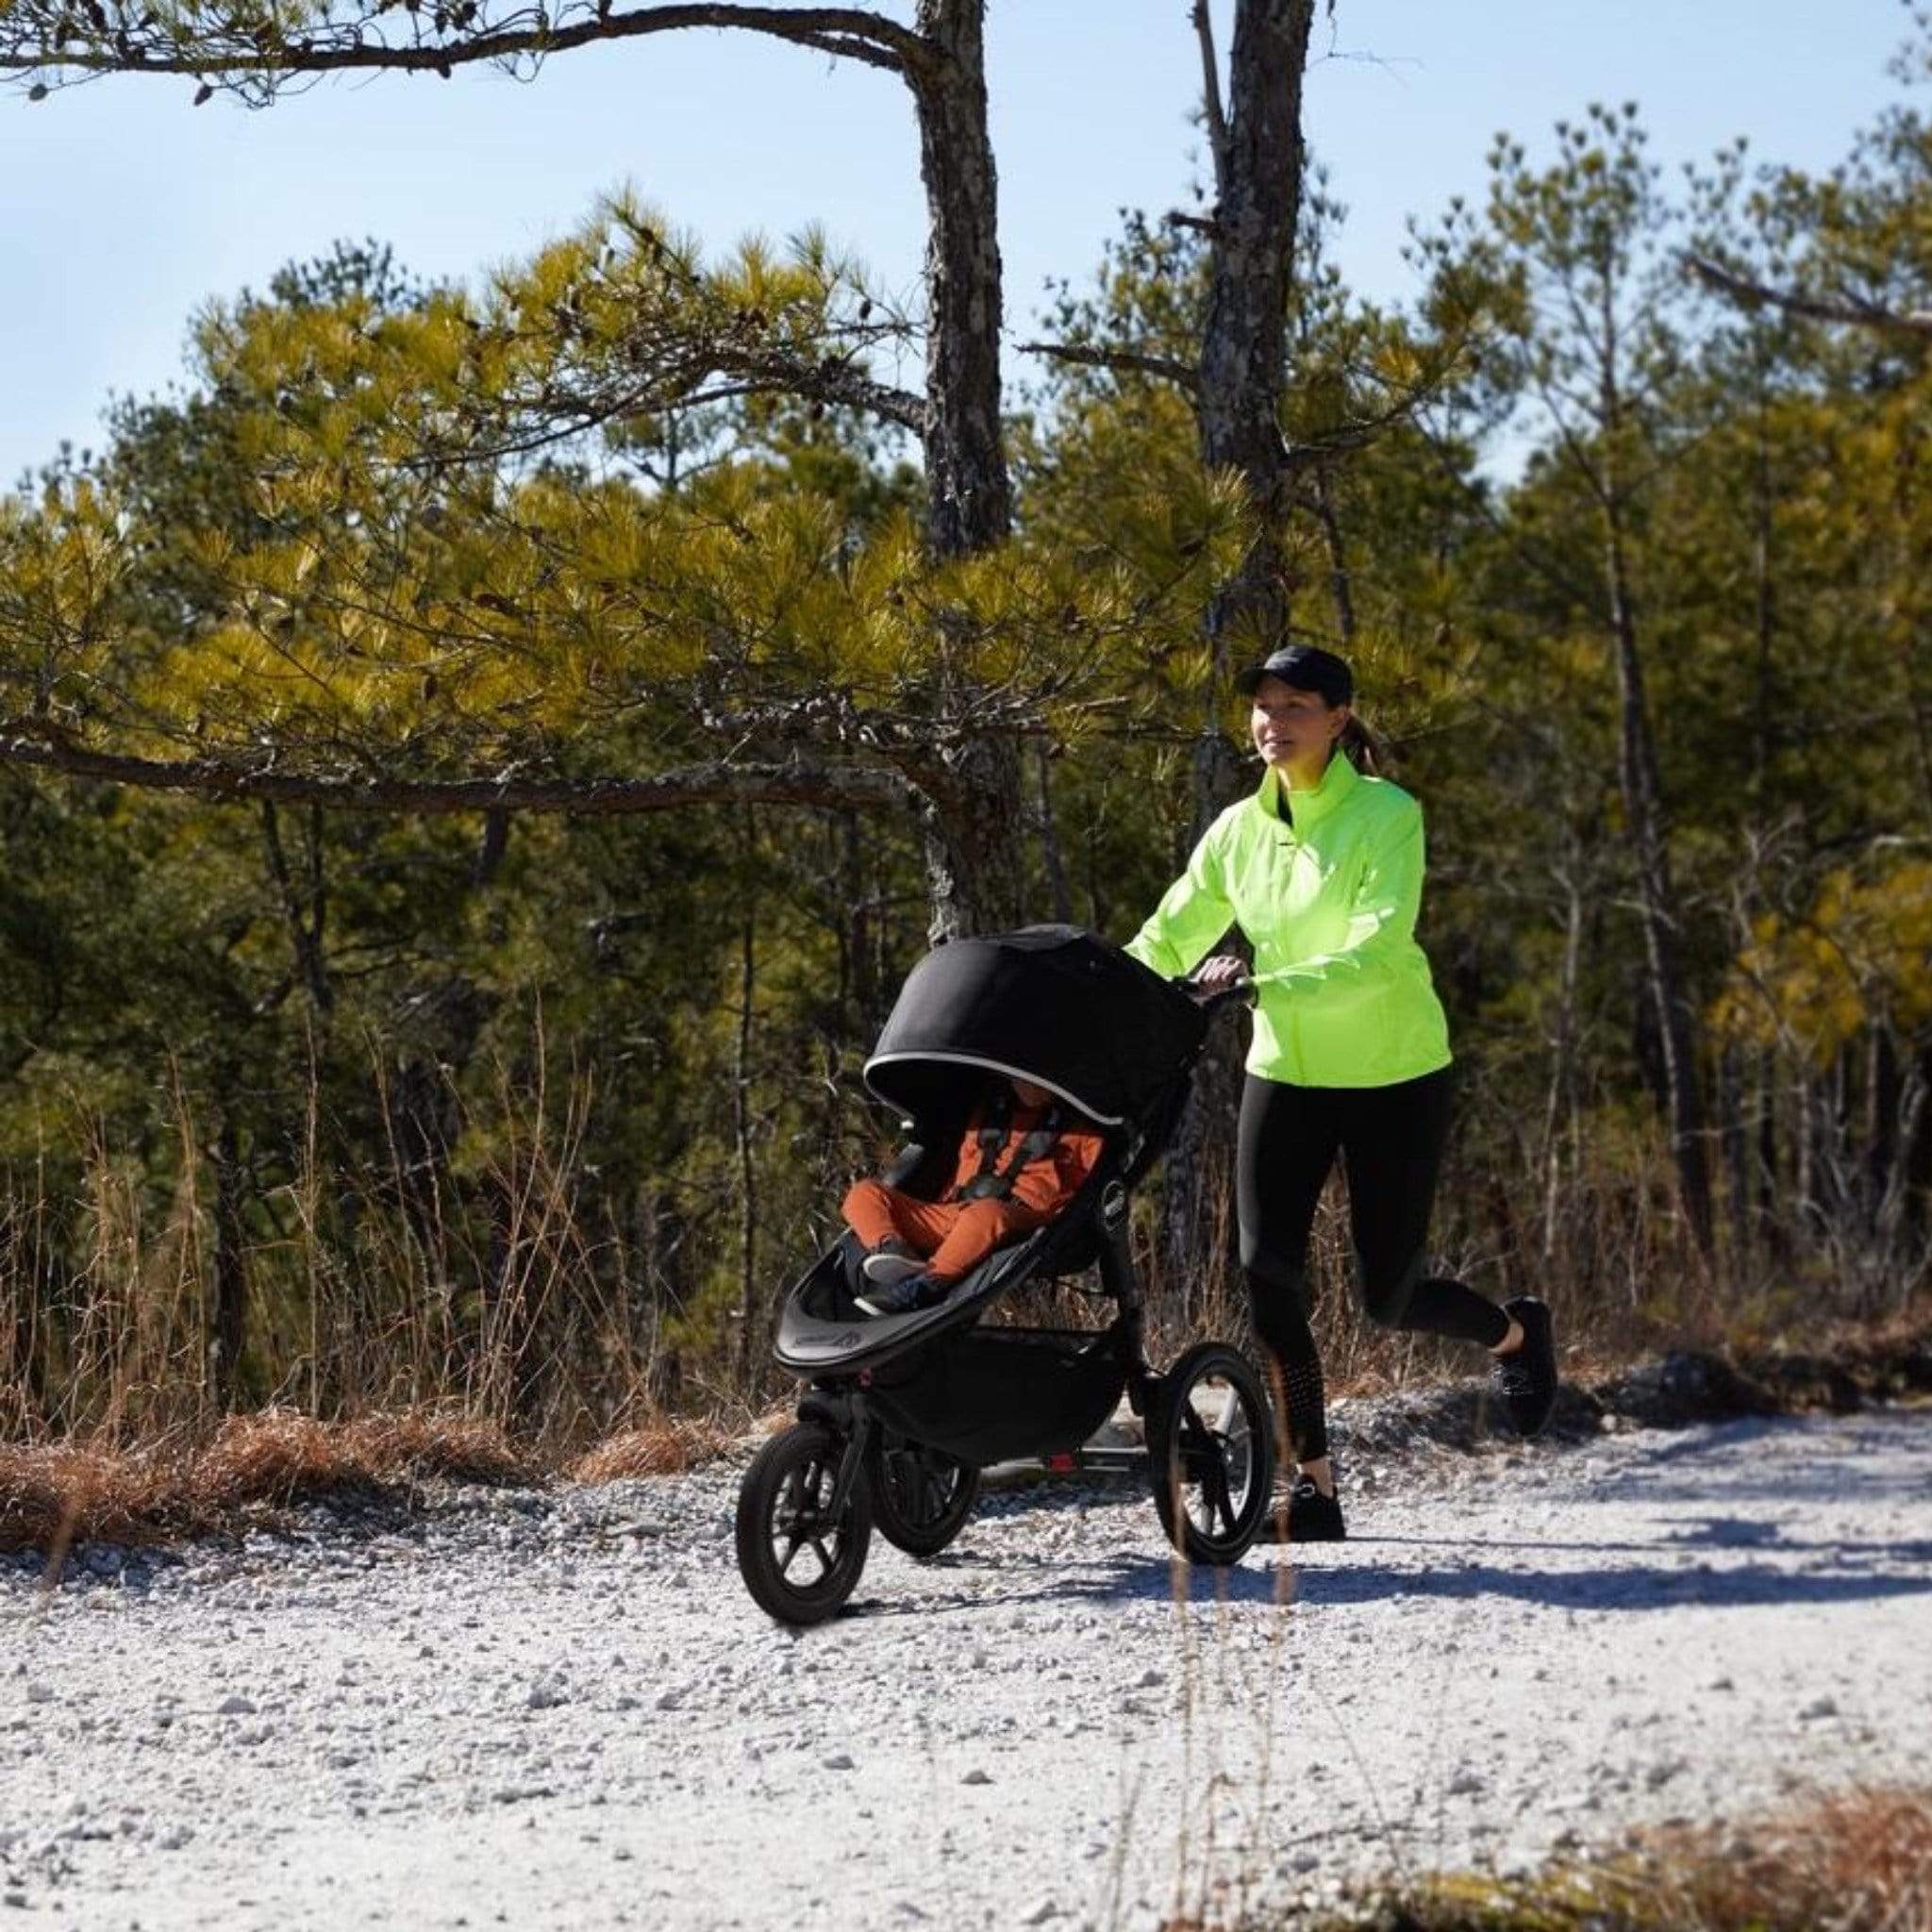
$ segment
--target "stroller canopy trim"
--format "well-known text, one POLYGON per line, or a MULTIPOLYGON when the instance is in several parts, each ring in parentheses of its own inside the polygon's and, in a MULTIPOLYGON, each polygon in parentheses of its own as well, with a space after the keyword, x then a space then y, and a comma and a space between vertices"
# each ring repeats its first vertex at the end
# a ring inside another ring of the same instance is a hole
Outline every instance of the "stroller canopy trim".
POLYGON ((1206 1010, 1122 950, 1080 927, 1033 926, 1006 934, 961 938, 936 947, 911 968, 863 1070, 865 1084, 880 1099, 922 1120, 933 1107, 948 1109, 963 1068, 1035 1082, 1106 1127, 1140 1121, 1193 1062, 1206 1035, 1206 1010))
POLYGON ((1104 1112, 1062 1086, 1028 1069, 981 1056, 950 1051, 906 1051, 875 1055, 863 1067, 863 1076, 872 1091, 890 1105, 895 1104, 890 1095, 880 1093, 871 1079, 874 1068, 896 1063, 941 1063, 970 1066, 1025 1080, 1049 1091, 1092 1120, 1106 1126, 1119 1126, 1124 1118, 1123 1114, 1104 1112))

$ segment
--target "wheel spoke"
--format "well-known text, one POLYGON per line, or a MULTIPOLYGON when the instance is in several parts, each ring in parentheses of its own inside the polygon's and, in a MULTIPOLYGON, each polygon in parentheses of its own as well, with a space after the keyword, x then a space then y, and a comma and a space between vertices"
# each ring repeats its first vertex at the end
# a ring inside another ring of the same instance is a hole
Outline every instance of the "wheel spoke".
POLYGON ((792 1536, 788 1539, 786 1551, 779 1562, 778 1567, 781 1576, 788 1574, 791 1563, 804 1542, 804 1539, 796 1536, 792 1536))
POLYGON ((1156 1496, 1169 1538, 1191 1559, 1222 1565, 1237 1561, 1253 1531, 1257 1509, 1257 1482, 1264 1489, 1258 1503, 1265 1506, 1265 1470, 1270 1461, 1266 1399, 1248 1370, 1223 1345, 1201 1345, 1187 1352, 1170 1374, 1162 1392, 1167 1487, 1156 1496))
POLYGON ((824 1574, 829 1575, 834 1568, 833 1561, 826 1549, 824 1542, 821 1538, 813 1537, 810 1541, 812 1547, 819 1558, 824 1574))
POLYGON ((1227 1484, 1224 1480, 1217 1485, 1217 1506, 1227 1534, 1232 1536, 1236 1529, 1236 1517, 1231 1496, 1227 1484))
POLYGON ((795 1470, 789 1473, 779 1492, 778 1511, 781 1515, 788 1512, 794 1519, 804 1510, 804 1498, 802 1492, 803 1470, 795 1470))

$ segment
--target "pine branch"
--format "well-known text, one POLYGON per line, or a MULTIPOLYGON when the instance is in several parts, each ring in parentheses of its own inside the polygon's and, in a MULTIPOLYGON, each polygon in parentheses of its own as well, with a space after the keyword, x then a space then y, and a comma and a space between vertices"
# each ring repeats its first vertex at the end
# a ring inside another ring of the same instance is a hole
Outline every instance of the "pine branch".
POLYGON ((1029 342, 1019 344, 1022 353, 1038 354, 1068 363, 1103 368, 1123 374, 1141 374, 1170 380, 1191 392, 1199 388, 1198 371, 1187 363, 1131 351, 1063 343, 1029 342))
POLYGON ((325 17, 286 35, 266 13, 245 23, 242 14, 207 6, 182 22, 94 0, 28 0, 0 10, 0 74, 42 76, 29 92, 37 99, 66 75, 153 74, 190 75, 204 81, 203 99, 219 76, 256 82, 255 98, 266 100, 288 75, 371 70, 435 73, 447 77, 453 67, 482 61, 538 59, 582 45, 692 28, 751 31, 913 78, 930 70, 933 50, 918 32, 865 9, 708 4, 661 5, 615 13, 607 0, 566 5, 554 19, 541 5, 525 7, 477 25, 476 0, 367 0, 341 18, 325 17), (364 38, 389 29, 392 23, 408 39, 364 38))
POLYGON ((541 812, 574 817, 619 817, 713 804, 777 804, 924 811, 926 803, 902 775, 883 766, 793 759, 772 765, 736 765, 724 760, 676 768, 642 778, 540 778, 505 775, 445 780, 397 778, 355 779, 275 770, 268 758, 249 761, 214 756, 189 760, 154 759, 95 751, 19 733, 17 725, 0 736, 0 763, 42 769, 82 779, 188 793, 214 802, 265 801, 307 804, 340 810, 433 815, 497 811, 541 812))
POLYGON ((911 391, 873 381, 854 370, 815 367, 787 358, 774 358, 761 364, 746 364, 741 379, 693 392, 687 400, 688 407, 759 394, 781 393, 854 408, 901 426, 923 440, 930 427, 930 411, 926 399, 911 391))
POLYGON ((479 438, 400 458, 398 468, 427 474, 462 465, 486 464, 532 454, 572 441, 615 420, 671 409, 695 409, 722 402, 776 394, 853 408, 904 428, 924 441, 931 425, 926 400, 911 391, 878 383, 849 368, 831 368, 798 358, 774 356, 741 360, 719 380, 679 391, 658 383, 625 389, 614 395, 558 400, 551 405, 561 419, 524 432, 479 438))
POLYGON ((1832 300, 1777 289, 1740 275, 1704 256, 1686 254, 1684 263, 1709 287, 1745 307, 1772 306, 1808 320, 1867 327, 1921 337, 1932 336, 1932 310, 1897 310, 1847 294, 1832 300))

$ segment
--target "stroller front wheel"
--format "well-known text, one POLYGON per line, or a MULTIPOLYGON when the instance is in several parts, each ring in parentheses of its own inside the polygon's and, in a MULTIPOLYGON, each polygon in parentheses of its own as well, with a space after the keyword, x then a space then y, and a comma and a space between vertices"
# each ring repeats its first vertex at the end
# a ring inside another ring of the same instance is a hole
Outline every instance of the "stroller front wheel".
POLYGON ((1190 1561, 1218 1567, 1239 1562, 1261 1526, 1271 1507, 1274 1455, 1271 1411, 1258 1374, 1240 1351, 1224 1344, 1205 1342, 1189 1349, 1163 1380, 1153 1418, 1151 1469, 1157 1509, 1168 1539, 1190 1561))
POLYGON ((865 1471, 858 1469, 836 1519, 829 1511, 846 1445, 844 1440, 822 1423, 798 1423, 770 1440, 755 1457, 741 1488, 734 1532, 739 1567, 751 1595, 772 1617, 794 1626, 814 1624, 835 1615, 854 1590, 866 1561, 873 1523, 872 1499, 865 1471))

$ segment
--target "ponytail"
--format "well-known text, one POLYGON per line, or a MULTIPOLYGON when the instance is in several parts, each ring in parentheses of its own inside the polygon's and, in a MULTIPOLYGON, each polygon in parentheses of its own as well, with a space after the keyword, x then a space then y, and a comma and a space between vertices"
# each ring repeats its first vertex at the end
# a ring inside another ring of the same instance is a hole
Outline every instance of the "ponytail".
POLYGON ((1386 741, 1365 724, 1358 712, 1352 709, 1338 741, 1338 748, 1349 758, 1358 771, 1365 775, 1387 777, 1392 774, 1393 759, 1386 741))

